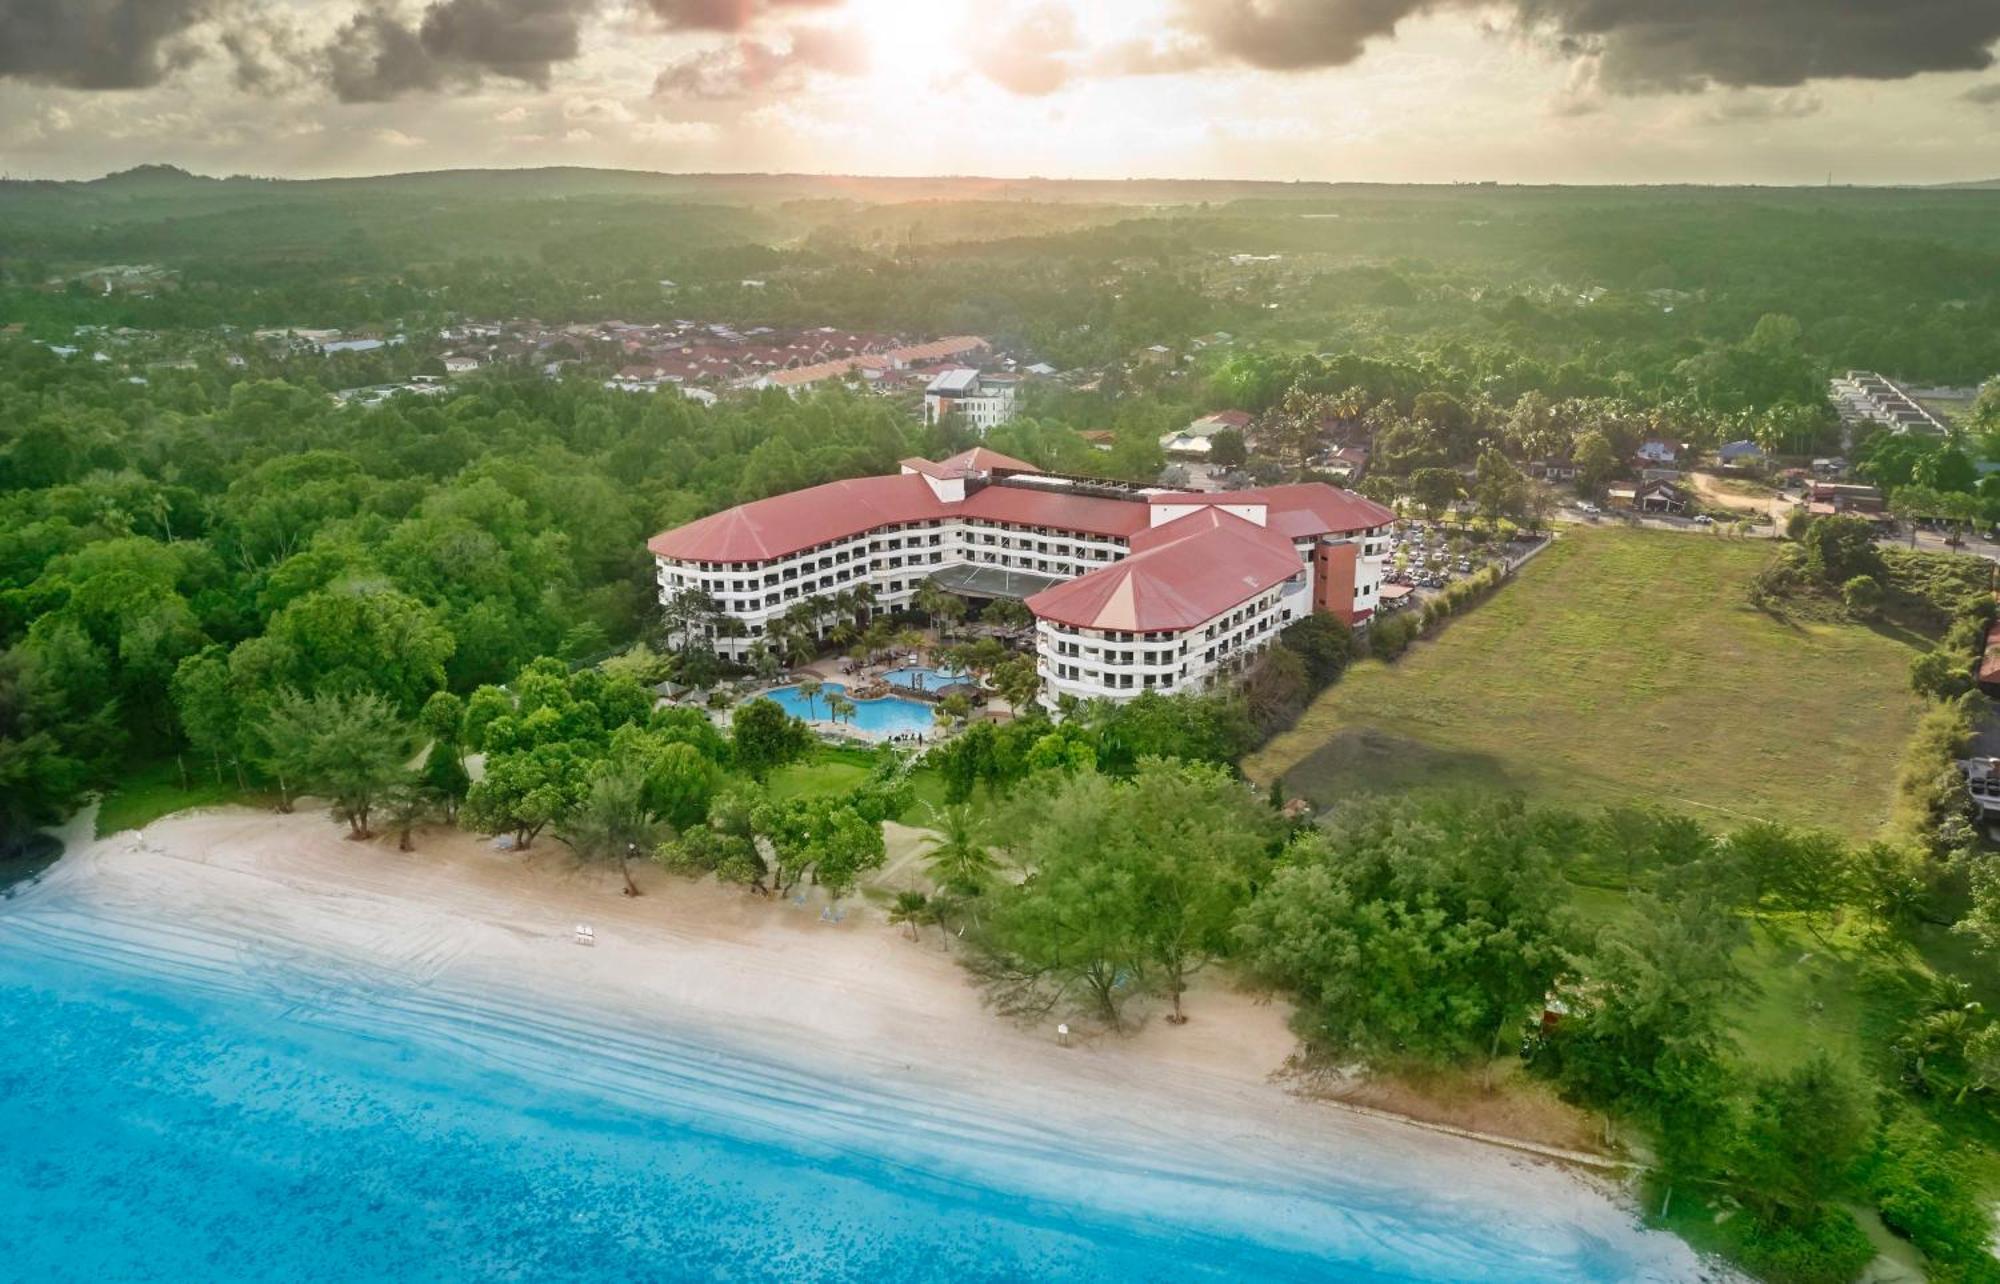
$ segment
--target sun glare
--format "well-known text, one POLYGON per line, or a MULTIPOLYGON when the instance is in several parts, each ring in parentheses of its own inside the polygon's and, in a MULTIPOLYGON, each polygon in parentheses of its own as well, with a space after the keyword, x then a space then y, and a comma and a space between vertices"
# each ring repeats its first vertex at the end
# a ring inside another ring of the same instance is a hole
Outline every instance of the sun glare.
POLYGON ((870 51, 873 77, 878 82, 912 86, 965 65, 967 42, 971 36, 965 0, 856 0, 850 9, 870 51))

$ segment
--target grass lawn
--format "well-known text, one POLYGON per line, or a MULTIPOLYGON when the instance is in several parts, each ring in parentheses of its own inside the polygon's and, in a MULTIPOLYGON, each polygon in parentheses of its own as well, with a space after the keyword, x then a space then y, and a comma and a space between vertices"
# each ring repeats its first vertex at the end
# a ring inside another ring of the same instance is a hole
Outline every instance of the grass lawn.
MULTIPOLYGON (((870 751, 822 745, 810 761, 788 765, 771 772, 765 785, 771 797, 779 800, 842 793, 865 782, 873 761, 870 751)), ((920 765, 910 774, 915 800, 898 819, 904 825, 928 827, 932 821, 931 809, 945 806, 945 782, 936 771, 920 765)), ((992 821, 1005 805, 990 798, 986 789, 975 790, 971 803, 974 811, 992 821)))
POLYGON ((165 815, 196 807, 211 806, 238 801, 243 797, 232 779, 219 785, 211 772, 199 770, 190 762, 187 789, 182 788, 180 769, 172 758, 133 766, 121 773, 118 785, 103 797, 96 819, 96 833, 99 838, 129 829, 140 828, 165 815))
POLYGON ((1498 594, 1392 665, 1360 663, 1310 707, 1298 725, 1244 761, 1245 772, 1261 785, 1281 775, 1289 791, 1323 805, 1357 793, 1411 788, 1482 786, 1520 792, 1538 803, 1585 807, 1624 801, 1647 801, 1686 809, 1720 824, 1757 817, 1825 827, 1855 839, 1871 836, 1889 816, 1895 764, 1921 710, 1907 686, 1907 665, 1922 639, 1856 624, 1776 619, 1749 606, 1744 587, 1774 554, 1770 544, 1673 533, 1605 529, 1569 532, 1498 594))

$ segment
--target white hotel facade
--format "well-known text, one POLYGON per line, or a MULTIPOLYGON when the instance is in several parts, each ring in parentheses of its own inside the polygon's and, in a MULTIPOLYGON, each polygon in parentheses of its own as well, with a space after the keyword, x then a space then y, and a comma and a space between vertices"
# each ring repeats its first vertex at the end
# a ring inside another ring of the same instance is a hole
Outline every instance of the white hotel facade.
POLYGON ((710 631, 718 653, 740 659, 797 602, 869 584, 881 610, 906 609, 928 577, 970 598, 1021 597, 1033 613, 1044 697, 1128 699, 1146 690, 1201 691, 1246 666, 1286 624, 1319 609, 1355 624, 1372 616, 1379 598, 1392 513, 1378 504, 1328 485, 1308 484, 1200 495, 1048 475, 1021 461, 977 447, 945 461, 905 460, 898 475, 837 482, 742 505, 658 535, 650 542, 662 603, 692 589, 709 594, 731 626, 710 631))

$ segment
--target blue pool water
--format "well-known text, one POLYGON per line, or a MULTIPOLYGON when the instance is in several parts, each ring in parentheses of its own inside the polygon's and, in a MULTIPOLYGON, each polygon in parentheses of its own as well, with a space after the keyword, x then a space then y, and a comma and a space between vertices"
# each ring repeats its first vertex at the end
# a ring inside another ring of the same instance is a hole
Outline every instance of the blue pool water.
POLYGON ((1042 1121, 977 1117, 943 1095, 845 1081, 805 1059, 786 1065, 542 996, 456 991, 318 962, 277 941, 266 951, 184 921, 152 923, 141 940, 61 898, 33 893, 0 904, 0 1209, 0 1278, 29 1280, 942 1280, 1621 1280, 1641 1277, 1636 1231, 1608 1239, 1535 1208, 1467 1210, 1448 1189, 1422 1198, 1300 1160, 1224 1173, 1181 1158, 1171 1144, 1149 1150, 1054 1137, 1042 1121))
MULTIPOLYGON (((843 724, 878 734, 894 734, 932 731, 937 726, 930 705, 903 697, 887 697, 879 699, 856 701, 856 710, 850 719, 843 719, 843 724)), ((793 716, 810 720, 830 720, 825 698, 826 694, 846 694, 845 684, 825 683, 820 695, 809 705, 796 687, 779 688, 765 694, 793 716)))
POLYGON ((883 676, 889 682, 922 690, 932 691, 967 680, 966 675, 950 670, 912 666, 907 666, 886 671, 883 676))

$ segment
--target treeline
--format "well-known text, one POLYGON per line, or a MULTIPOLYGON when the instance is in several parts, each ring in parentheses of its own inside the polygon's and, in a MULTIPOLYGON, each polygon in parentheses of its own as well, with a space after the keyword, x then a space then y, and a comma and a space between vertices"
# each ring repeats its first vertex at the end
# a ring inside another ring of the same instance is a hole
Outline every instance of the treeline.
POLYGON ((141 385, 19 343, 0 345, 0 789, 0 847, 10 848, 132 763, 193 751, 211 772, 261 785, 272 782, 248 731, 280 695, 377 695, 403 716, 414 715, 432 693, 503 682, 536 655, 594 660, 646 633, 658 611, 645 540, 656 531, 730 504, 842 477, 892 471, 898 459, 949 445, 881 403, 836 393, 795 402, 780 394, 708 410, 674 398, 634 398, 585 382, 491 379, 439 400, 402 399, 377 408, 339 407, 315 387, 233 376, 225 369, 160 372, 141 385))
MULTIPOLYGON (((1202 968, 1225 966, 1288 994, 1312 1059, 1388 1072, 1514 1071, 1542 1078, 1573 1103, 1635 1124, 1650 1138, 1651 1196, 1677 1226, 1709 1225, 1705 1240, 1773 1281, 1852 1280, 1875 1253, 1846 1206, 1866 1203, 1922 1250, 1934 1279, 2000 1279, 1984 1245, 1992 1222, 1979 1188, 1977 1151, 1952 1139, 1970 1118, 1990 1128, 2000 1096, 2000 1027, 1949 978, 1900 990, 1889 1059, 1880 1066, 1822 1052, 1774 1069, 1739 1038, 1756 983, 1745 964, 1754 934, 1862 934, 1889 958, 1938 907, 1922 856, 1884 843, 1853 849, 1830 835, 1753 822, 1724 837, 1680 815, 1629 806, 1588 815, 1471 798, 1366 800, 1344 806, 1322 826, 1294 827, 1219 765, 1148 757, 1124 777, 1096 771, 1088 754, 1040 754, 1014 790, 1021 802, 984 835, 1021 873, 950 889, 931 915, 958 926, 995 1006, 1022 1019, 1079 1016, 1120 1029, 1150 1002, 1170 1021, 1201 1018, 1186 992, 1202 968)), ((921 904, 900 909, 907 922, 927 921, 921 904)))

